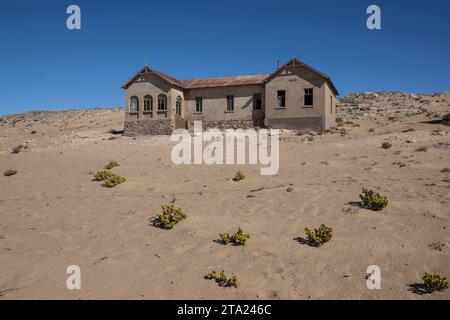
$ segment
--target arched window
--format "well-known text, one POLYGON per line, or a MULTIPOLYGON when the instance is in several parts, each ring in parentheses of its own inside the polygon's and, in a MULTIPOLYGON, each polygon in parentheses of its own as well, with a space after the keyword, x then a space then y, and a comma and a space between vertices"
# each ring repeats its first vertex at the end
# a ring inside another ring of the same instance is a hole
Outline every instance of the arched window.
POLYGON ((158 96, 158 109, 159 111, 163 111, 167 110, 167 99, 166 95, 162 94, 158 96))
POLYGON ((180 116, 182 115, 182 98, 179 96, 177 96, 176 101, 176 114, 180 116))
POLYGON ((139 101, 138 97, 134 96, 133 95, 130 99, 129 108, 131 113, 132 112, 138 112, 139 110, 139 101))
POLYGON ((152 111, 153 109, 153 101, 152 96, 148 95, 144 96, 144 111, 152 111))

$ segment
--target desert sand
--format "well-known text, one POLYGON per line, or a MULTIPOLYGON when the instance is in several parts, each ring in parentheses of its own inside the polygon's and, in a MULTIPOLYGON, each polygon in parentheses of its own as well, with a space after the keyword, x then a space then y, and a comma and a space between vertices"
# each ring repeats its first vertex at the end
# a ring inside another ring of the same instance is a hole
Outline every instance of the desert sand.
POLYGON ((11 177, 0 176, 0 299, 450 299, 450 290, 422 295, 413 292, 411 285, 422 282, 424 272, 438 272, 450 278, 450 128, 439 121, 443 114, 450 112, 450 94, 418 95, 403 93, 367 93, 346 96, 339 101, 338 114, 344 121, 336 129, 322 135, 283 130, 280 146, 280 170, 276 176, 260 176, 260 165, 174 165, 169 157, 173 144, 168 136, 127 137, 110 133, 110 129, 123 129, 123 109, 101 109, 70 111, 34 112, 0 117, 0 169, 14 168, 19 172, 11 177), (186 211, 188 217, 171 230, 158 229, 149 222, 165 203, 173 203, 186 211), (316 227, 323 223, 333 228, 332 240, 319 248, 301 244, 296 238, 305 236, 304 227, 316 227), (92 174, 103 167, 111 159, 121 163, 113 171, 126 177, 126 182, 110 189, 92 180, 92 174), (373 211, 356 206, 362 187, 369 187, 388 196, 389 205, 381 211, 373 211), (246 246, 227 246, 214 242, 222 231, 234 232, 239 225, 252 235, 246 246), (214 269, 238 275, 239 288, 222 288, 202 276, 214 269), (381 290, 369 290, 366 286, 366 268, 377 264, 381 269, 381 290), (81 290, 68 290, 66 268, 70 265, 79 265, 81 269, 81 290), (238 182, 230 180, 238 169, 246 173, 246 179, 238 182), (22 152, 12 154, 12 148, 20 144, 26 146, 22 152), (386 141, 392 142, 392 149, 382 149, 381 144, 386 141))

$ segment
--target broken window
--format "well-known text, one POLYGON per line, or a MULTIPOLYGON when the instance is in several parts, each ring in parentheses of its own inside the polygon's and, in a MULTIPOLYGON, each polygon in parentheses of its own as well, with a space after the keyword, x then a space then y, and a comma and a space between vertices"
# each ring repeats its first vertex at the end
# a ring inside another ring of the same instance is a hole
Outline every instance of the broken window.
POLYGON ((152 104, 153 100, 152 97, 150 95, 146 95, 144 98, 144 111, 152 111, 153 107, 153 102, 152 104))
POLYGON ((133 95, 130 99, 130 103, 129 106, 130 112, 138 112, 139 110, 139 101, 138 97, 134 96, 133 95))
POLYGON ((277 91, 277 107, 281 108, 285 108, 286 106, 285 94, 285 90, 281 90, 277 91))
POLYGON ((202 97, 197 97, 195 98, 196 102, 196 112, 198 113, 202 113, 202 97))
POLYGON ((227 97, 227 112, 234 112, 234 96, 230 95, 228 96, 227 97))
POLYGON ((304 106, 313 106, 313 89, 311 88, 307 88, 309 89, 304 89, 305 94, 304 95, 304 106))
POLYGON ((180 116, 181 116, 182 102, 182 98, 179 96, 177 96, 176 101, 176 114, 180 116))
POLYGON ((158 96, 158 111, 163 111, 167 110, 167 99, 166 95, 162 94, 158 96))

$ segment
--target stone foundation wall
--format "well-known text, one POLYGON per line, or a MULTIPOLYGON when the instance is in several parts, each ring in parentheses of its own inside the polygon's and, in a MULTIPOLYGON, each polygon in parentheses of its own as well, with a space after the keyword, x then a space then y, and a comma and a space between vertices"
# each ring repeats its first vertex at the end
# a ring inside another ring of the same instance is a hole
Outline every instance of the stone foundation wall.
POLYGON ((319 132, 323 131, 322 124, 322 117, 303 117, 301 118, 275 118, 267 120, 267 125, 269 128, 280 129, 294 129, 298 130, 305 129, 313 130, 319 132))
POLYGON ((175 121, 169 119, 151 120, 147 120, 143 119, 145 120, 125 121, 124 126, 124 133, 126 136, 149 135, 171 135, 175 127, 175 121))
MULTIPOLYGON (((213 121, 209 120, 211 121, 203 121, 202 124, 203 126, 203 130, 206 130, 210 128, 216 128, 221 130, 226 129, 238 129, 240 128, 245 129, 259 127, 264 127, 264 121, 262 120, 221 120, 213 121)), ((193 129, 194 124, 192 120, 189 124, 189 127, 193 129)))

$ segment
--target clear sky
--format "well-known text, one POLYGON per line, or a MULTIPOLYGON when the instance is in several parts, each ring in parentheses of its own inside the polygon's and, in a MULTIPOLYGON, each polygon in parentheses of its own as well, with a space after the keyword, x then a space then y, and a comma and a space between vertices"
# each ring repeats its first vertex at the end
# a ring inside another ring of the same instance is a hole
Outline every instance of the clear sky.
POLYGON ((407 1, 321 0, 316 1, 258 0, 158 1, 112 0, 108 1, 64 0, 15 0, 0 2, 0 115, 28 110, 120 106, 124 104, 122 84, 147 63, 151 67, 180 79, 273 72, 278 60, 283 64, 294 56, 331 77, 342 95, 353 92, 391 90, 424 93, 443 91, 450 91, 450 0, 407 1), (66 26, 66 9, 72 3, 81 7, 81 30, 68 30, 66 26), (381 30, 368 30, 366 9, 371 3, 381 7, 381 30))

